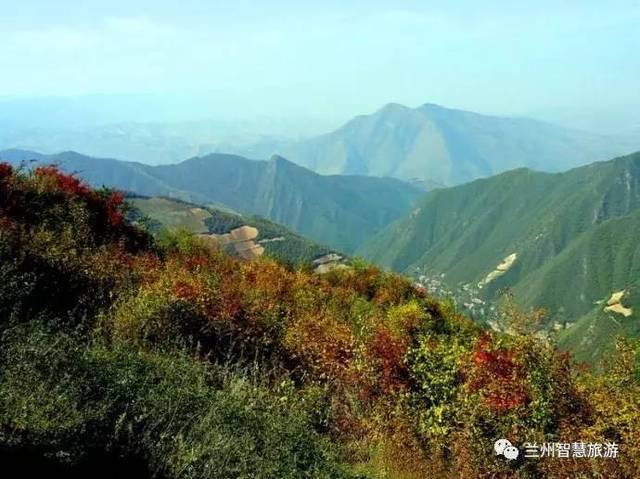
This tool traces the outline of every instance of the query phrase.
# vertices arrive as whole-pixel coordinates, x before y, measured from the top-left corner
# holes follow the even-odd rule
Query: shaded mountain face
[[[427,104],[415,109],[392,103],[372,114],[356,117],[335,132],[282,147],[277,151],[295,162],[322,174],[352,174],[394,177],[409,181],[418,180],[432,184],[455,185],[521,167],[526,167],[542,171],[556,172],[634,151],[640,148],[640,141],[605,136],[572,130],[530,119],[489,116]]]
[[[57,164],[66,171],[76,173],[93,185],[103,185],[148,196],[167,196],[201,204],[223,206],[246,213],[259,215],[284,225],[316,241],[348,253],[385,226],[408,212],[421,194],[420,188],[395,179],[352,176],[321,176],[277,156],[268,161],[254,161],[235,155],[214,154],[195,158],[174,165],[152,166],[115,160],[89,157],[72,152],[50,155],[45,155],[17,150],[0,151],[0,158],[16,163],[31,160],[41,164]]]
[[[640,231],[640,153],[609,161],[597,163],[559,174],[540,173],[525,169],[514,170],[494,177],[451,188],[435,190],[427,195],[412,214],[391,225],[370,240],[358,253],[385,266],[414,275],[437,276],[451,288],[475,292],[478,300],[494,299],[503,288],[510,288],[519,302],[528,307],[544,307],[550,312],[552,320],[562,325],[571,324],[590,312],[615,291],[624,290],[640,279],[640,244],[637,239]],[[637,312],[629,319],[606,315],[622,321],[636,321]]]

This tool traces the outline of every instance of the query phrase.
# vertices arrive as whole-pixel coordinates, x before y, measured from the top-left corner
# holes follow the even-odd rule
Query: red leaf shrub
[[[9,177],[13,175],[13,167],[9,164],[5,162],[0,162],[0,181],[2,181]]]
[[[368,344],[368,352],[370,360],[376,365],[378,372],[377,382],[380,390],[384,393],[388,393],[400,390],[406,387],[408,379],[408,372],[405,360],[407,352],[407,347],[406,338],[401,338],[393,334],[388,328],[383,326],[377,329]]]
[[[121,210],[124,204],[124,198],[122,194],[118,192],[112,192],[105,201],[106,211],[108,220],[112,227],[118,227],[122,225],[124,221],[124,216]]]
[[[47,179],[51,182],[54,188],[61,192],[68,194],[87,198],[88,197],[96,195],[95,194],[88,185],[84,184],[80,179],[72,175],[61,172],[55,165],[37,167],[34,171],[34,174],[38,177]]]
[[[468,384],[472,392],[480,392],[483,396],[486,405],[495,410],[502,411],[507,411],[515,409],[526,404],[529,398],[524,380],[525,373],[524,369],[517,359],[516,352],[493,345],[488,337],[484,336],[477,343],[471,354],[472,360],[472,366]]]

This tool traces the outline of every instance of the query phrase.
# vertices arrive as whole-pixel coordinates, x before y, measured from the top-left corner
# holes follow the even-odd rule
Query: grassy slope
[[[521,279],[514,289],[517,296],[524,299],[528,305],[535,306],[534,302],[553,311],[562,311],[567,319],[579,317],[592,309],[595,301],[599,300],[613,292],[626,288],[634,280],[640,278],[640,249],[636,235],[640,228],[640,209],[620,218],[613,218],[595,226],[579,236],[551,261]]]
[[[316,258],[334,251],[330,248],[323,246],[294,233],[282,226],[257,216],[248,216],[213,208],[202,207],[188,203],[165,198],[143,198],[136,197],[128,199],[131,204],[144,215],[168,229],[184,229],[196,233],[205,233],[224,234],[235,228],[246,225],[255,227],[259,230],[258,241],[279,238],[285,238],[281,241],[268,241],[263,244],[266,254],[288,264],[307,264]]]
[[[514,251],[540,251],[542,258],[531,257],[532,265],[539,265],[541,261],[563,249],[577,234],[610,217],[622,216],[640,205],[640,153],[609,162],[598,163],[561,174],[548,174],[522,169],[452,188],[435,190],[429,193],[419,205],[419,211],[391,225],[361,248],[359,252],[397,270],[404,270],[416,264],[428,264],[437,269],[446,270],[453,281],[480,279],[506,255]],[[624,183],[628,174],[630,184]]]
[[[628,478],[640,468],[638,432],[632,426],[640,411],[640,377],[633,350],[602,380],[577,374],[549,344],[528,336],[486,333],[456,312],[452,305],[431,298],[404,278],[362,264],[321,275],[292,270],[270,260],[243,262],[186,237],[158,244],[123,217],[122,199],[118,193],[93,191],[53,168],[15,175],[7,165],[0,165],[0,348],[0,460],[7,470],[18,467],[24,477],[256,478],[306,478],[595,477]],[[614,436],[625,448],[618,458],[599,461],[502,461],[491,449],[496,438],[513,434],[546,442],[577,436],[601,442]]]
[[[350,253],[371,235],[410,210],[413,203],[421,194],[419,189],[394,179],[347,176],[320,176],[281,158],[276,157],[267,162],[256,162],[229,155],[211,155],[192,159],[177,165],[157,167],[152,173],[181,190],[188,190],[200,197],[218,201],[236,210],[259,215],[291,228],[315,240]]]
[[[151,219],[159,222],[168,229],[184,229],[196,233],[204,233],[208,232],[205,222],[207,218],[211,217],[211,213],[204,209],[188,203],[158,197],[156,198],[130,198],[129,203]]]

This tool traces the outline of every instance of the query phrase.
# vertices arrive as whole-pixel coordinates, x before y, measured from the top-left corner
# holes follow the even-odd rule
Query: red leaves
[[[179,299],[186,300],[192,300],[196,298],[198,294],[197,289],[191,284],[182,281],[178,281],[174,285],[172,289],[172,293]]]
[[[55,188],[64,193],[77,196],[86,197],[93,195],[92,190],[78,178],[72,175],[66,174],[62,172],[55,166],[42,166],[36,168],[34,171],[35,175],[50,180],[53,184]]]
[[[101,211],[105,218],[108,225],[114,228],[120,228],[124,223],[124,216],[122,211],[124,204],[124,196],[119,192],[110,192],[106,197],[102,196],[81,180],[73,175],[64,173],[55,166],[50,165],[38,167],[34,170],[34,175],[38,178],[44,180],[44,184],[47,189],[52,192],[57,192],[69,197],[76,197],[82,199],[94,210]]]
[[[241,302],[237,299],[232,297],[226,297],[223,303],[223,309],[222,313],[224,317],[233,318],[238,318],[243,311],[243,307]]]
[[[13,174],[13,170],[12,166],[7,163],[2,162],[4,163],[0,163],[0,214],[7,214],[7,211],[11,205],[9,189],[7,186],[8,182],[7,181]]]
[[[426,298],[428,293],[426,288],[422,286],[414,286],[414,290],[417,297],[422,298]]]
[[[483,337],[478,342],[471,356],[472,366],[468,383],[471,390],[480,392],[484,395],[485,404],[494,410],[507,411],[515,409],[527,403],[529,399],[528,392],[524,382],[524,371],[522,365],[518,362],[514,351],[496,347],[492,345],[487,337]]]
[[[10,219],[12,218],[5,217],[7,216],[0,215],[0,231],[15,231],[16,229],[16,224]]]
[[[354,339],[349,328],[332,317],[317,316],[319,317],[304,317],[288,327],[286,341],[291,357],[300,360],[307,370],[317,378],[322,380],[335,381],[344,386],[345,381],[348,376],[348,369],[354,357]]]
[[[379,372],[378,382],[381,389],[387,392],[396,391],[403,388],[406,385],[408,373],[404,360],[407,352],[407,348],[406,339],[395,336],[387,327],[382,327],[377,330],[372,337],[368,346],[368,352],[371,360],[377,365]]]
[[[190,271],[194,272],[199,270],[206,266],[208,263],[207,257],[203,255],[192,255],[187,257],[184,261],[184,266]]]
[[[5,179],[13,175],[13,167],[9,164],[5,162],[0,162],[0,182],[4,181]]]
[[[122,225],[124,221],[124,217],[121,210],[124,203],[124,198],[122,194],[118,192],[112,192],[107,198],[105,202],[106,210],[107,214],[107,218],[112,227],[118,227]]]
[[[488,372],[493,377],[497,377],[507,379],[512,377],[516,369],[513,355],[510,351],[500,350],[489,351],[481,349],[482,350],[476,350],[473,354],[473,359],[476,365]]]

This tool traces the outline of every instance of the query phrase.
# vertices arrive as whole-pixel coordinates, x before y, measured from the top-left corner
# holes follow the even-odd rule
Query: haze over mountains
[[[284,225],[319,242],[348,253],[380,229],[409,211],[422,193],[420,189],[396,179],[358,176],[325,176],[319,175],[277,156],[268,161],[254,161],[235,155],[214,154],[193,158],[178,164],[157,166],[84,156],[74,152],[46,155],[20,150],[0,151],[0,158],[15,164],[33,159],[42,164],[57,164],[66,171],[76,172],[92,185],[104,185],[148,196],[168,196],[205,205],[219,205],[246,213],[259,215]]]
[[[99,94],[64,97],[0,97],[0,149],[16,148],[51,154],[72,150],[91,156],[108,157],[151,164],[177,163],[191,157],[216,152],[228,153],[267,140],[273,147],[285,140],[289,141],[326,131],[330,123],[324,120],[305,117],[284,118],[277,115],[243,115],[243,111],[226,109],[207,92],[195,94],[184,93],[160,94]]]
[[[217,112],[215,105],[208,105],[206,97],[202,99],[203,105],[192,111],[197,99],[191,96],[177,96],[164,103],[153,95],[139,97],[126,95],[72,99],[0,100],[0,149],[16,148],[49,153],[71,150],[92,156],[116,158],[150,164],[168,164],[211,153],[231,153],[253,159],[265,160],[277,154],[321,174],[388,176],[427,185],[453,185],[520,167],[555,172],[633,152],[640,148],[639,137],[624,130],[620,135],[604,135],[575,130],[531,119],[494,116],[447,108],[428,103],[414,109],[393,102],[371,114],[357,116],[336,130],[317,136],[317,132],[330,130],[327,121],[306,119],[286,120],[265,117],[250,120],[236,118],[206,119]]]
[[[305,140],[294,141],[284,138],[247,136],[206,142],[218,124],[197,122],[165,124],[139,123],[91,126],[97,134],[81,136],[85,144],[116,151],[140,152],[145,161],[159,152],[160,163],[192,151],[223,150],[241,154],[213,153],[173,164],[156,165],[87,156],[73,152],[48,155],[14,149],[0,152],[0,158],[16,163],[33,159],[42,164],[58,164],[65,170],[77,173],[93,185],[104,185],[152,197],[165,196],[225,210],[264,217],[324,245],[347,254],[359,254],[376,263],[417,277],[440,278],[451,291],[490,305],[504,288],[510,288],[524,307],[545,307],[551,312],[548,327],[563,328],[562,343],[590,361],[608,351],[616,334],[636,335],[640,329],[633,320],[617,324],[599,304],[617,291],[626,291],[623,304],[635,307],[640,269],[635,235],[639,229],[638,154],[594,164],[640,148],[640,139],[629,136],[607,136],[573,130],[530,119],[490,116],[428,104],[415,108],[390,103],[373,114],[358,116],[333,132]],[[49,148],[70,138],[52,136]]]
[[[428,104],[413,108],[390,103],[373,114],[358,116],[336,131],[308,140],[285,146],[278,152],[293,161],[322,174],[354,174],[395,177],[406,180],[419,180],[438,184],[453,185],[520,167],[528,167],[536,170],[555,172],[628,153],[640,148],[640,140],[629,138],[617,138],[568,129],[533,119],[490,116]]]

